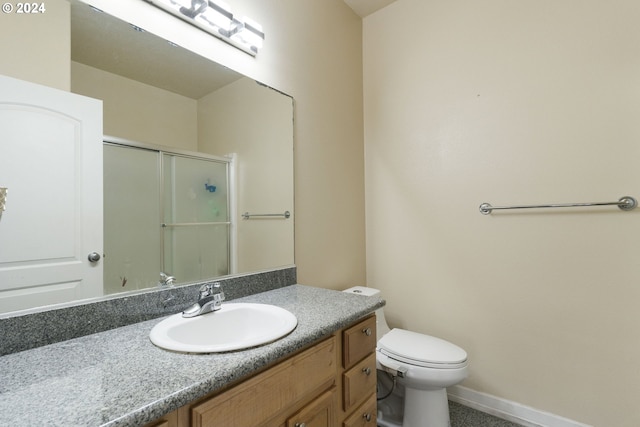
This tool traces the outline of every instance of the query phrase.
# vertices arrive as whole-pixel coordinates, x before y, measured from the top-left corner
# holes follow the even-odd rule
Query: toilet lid
[[[403,362],[415,365],[436,368],[448,369],[461,367],[466,365],[467,357],[467,353],[461,348],[451,343],[441,339],[415,332],[394,328],[380,339],[378,343],[378,350],[389,357]]]

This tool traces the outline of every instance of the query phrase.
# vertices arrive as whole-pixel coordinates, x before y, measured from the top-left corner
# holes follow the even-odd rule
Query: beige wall
[[[164,37],[290,95],[295,98],[294,149],[295,189],[295,261],[298,268],[298,280],[302,283],[332,288],[340,288],[365,283],[364,171],[363,148],[362,83],[362,20],[341,0],[300,1],[296,0],[229,0],[228,4],[236,14],[249,16],[262,24],[266,35],[265,48],[254,58],[159,10],[141,0],[86,0],[99,8]]]
[[[612,201],[628,194],[640,198],[640,119],[640,4],[637,0],[487,1],[452,0],[401,0],[364,20],[364,53],[367,255],[368,285],[382,289],[388,301],[387,311],[390,323],[448,339],[468,350],[471,373],[464,386],[596,426],[632,427],[640,425],[637,401],[640,395],[639,282],[640,209],[625,213],[614,207],[563,211],[523,211],[482,216],[477,209],[483,201],[498,205],[567,202]]]
[[[137,142],[168,146],[197,152],[197,101],[188,97],[183,96],[79,63],[71,62],[71,92],[103,100],[103,110],[104,134]]]
[[[37,2],[46,6],[43,13],[32,14],[17,13],[17,2],[10,1],[2,3],[13,6],[11,13],[0,12],[0,74],[64,90],[69,90],[70,84],[70,45],[69,41],[70,33],[70,6],[66,0],[50,0],[45,2]]]
[[[295,200],[295,261],[298,268],[298,282],[306,284],[341,289],[357,284],[366,284],[365,268],[364,181],[362,94],[362,20],[341,0],[303,1],[239,0],[228,2],[234,11],[250,16],[262,24],[266,35],[264,48],[254,61],[244,54],[239,60],[237,53],[228,63],[236,65],[236,69],[258,80],[275,87],[295,98],[294,144]]]

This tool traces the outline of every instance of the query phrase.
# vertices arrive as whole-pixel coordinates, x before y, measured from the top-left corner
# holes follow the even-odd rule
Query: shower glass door
[[[157,282],[162,268],[160,255],[161,239],[158,227],[161,216],[160,209],[159,160],[157,151],[149,150],[117,145],[105,144],[103,148],[104,174],[104,280],[103,285],[105,294],[148,288],[152,283]]]
[[[164,242],[162,255],[165,271],[175,277],[181,282],[195,281],[203,278],[224,276],[230,273],[230,231],[228,181],[228,162],[163,153],[163,236]]]

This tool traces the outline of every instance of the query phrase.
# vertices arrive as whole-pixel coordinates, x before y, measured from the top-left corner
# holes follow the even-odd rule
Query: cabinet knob
[[[361,331],[367,336],[371,336],[372,332],[371,328],[366,328]]]
[[[366,374],[368,377],[371,373],[371,368],[367,367],[366,367],[362,369],[362,372]]]
[[[302,422],[303,423],[297,423],[296,422],[295,427],[306,427],[306,423]]]
[[[364,416],[362,417],[367,421],[365,422],[370,422],[372,419],[372,415],[370,413],[366,413],[362,415]]]

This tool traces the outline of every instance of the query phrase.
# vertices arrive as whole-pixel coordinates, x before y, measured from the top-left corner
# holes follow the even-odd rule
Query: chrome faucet
[[[182,317],[188,318],[193,317],[220,309],[222,305],[222,302],[225,298],[224,293],[219,282],[204,284],[200,289],[198,302],[182,312]]]
[[[170,276],[161,271],[160,276],[160,280],[158,284],[158,286],[169,286],[173,285],[174,281],[176,280],[174,276]]]

